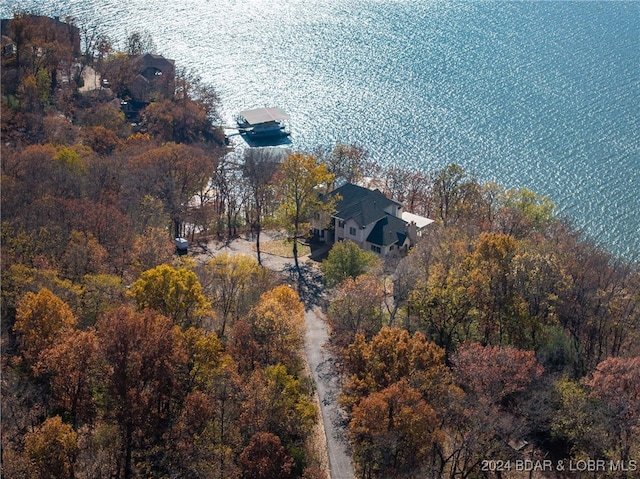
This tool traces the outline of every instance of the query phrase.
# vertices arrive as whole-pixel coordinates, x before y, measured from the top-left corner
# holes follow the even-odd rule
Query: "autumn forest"
[[[2,421],[2,474],[8,478],[77,479],[110,478],[329,479],[329,468],[323,455],[322,416],[304,350],[306,309],[320,307],[330,332],[328,345],[340,385],[341,427],[357,478],[638,478],[640,463],[640,267],[593,243],[564,218],[549,199],[527,189],[512,189],[481,180],[455,163],[429,173],[379,165],[358,145],[336,144],[278,155],[273,149],[248,148],[239,156],[227,143],[217,114],[218,96],[193,73],[176,64],[172,76],[140,93],[138,83],[145,55],[155,53],[153,38],[134,32],[120,50],[98,30],[23,12],[2,23],[1,209]],[[381,257],[346,241],[337,243],[322,262],[299,259],[301,246],[310,242],[310,219],[320,211],[330,214],[334,205],[321,196],[344,182],[360,183],[367,177],[379,178],[378,187],[409,211],[435,220],[407,253]],[[293,266],[285,273],[263,267],[263,239],[265,232],[280,232],[293,252]],[[221,253],[205,260],[196,252],[240,237],[253,240],[255,255]],[[175,237],[186,237],[192,246],[188,254],[176,254]],[[104,80],[88,89],[89,72]]]

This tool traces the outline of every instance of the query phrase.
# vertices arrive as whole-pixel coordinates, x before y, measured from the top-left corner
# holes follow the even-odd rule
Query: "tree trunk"
[[[261,257],[260,246],[260,242],[261,224],[258,222],[256,225],[256,242],[257,260],[259,265],[262,266]]]
[[[180,220],[176,219],[174,221],[174,228],[175,234],[174,238],[179,237],[181,237],[181,224]]]
[[[124,479],[132,479],[132,436],[133,428],[131,424],[127,424],[126,428],[125,439],[125,456],[124,475]]]
[[[300,268],[298,259],[298,255],[297,240],[299,233],[299,222],[297,216],[294,223],[293,248],[293,252],[296,271],[298,273],[298,277],[300,277]]]
[[[300,268],[298,258],[298,256],[297,237],[294,237],[293,251],[295,266],[297,273],[300,274]]]

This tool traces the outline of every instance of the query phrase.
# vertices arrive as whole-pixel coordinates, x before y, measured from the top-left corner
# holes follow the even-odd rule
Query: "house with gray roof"
[[[408,250],[409,246],[415,242],[417,238],[416,224],[412,221],[408,222],[402,219],[403,211],[403,204],[387,197],[378,189],[371,190],[351,183],[346,183],[328,194],[328,197],[337,199],[336,210],[329,220],[318,213],[312,220],[312,229],[315,237],[319,240],[330,244],[347,239],[359,245],[362,249],[375,252],[383,256],[396,251],[402,252]]]
[[[163,98],[173,98],[175,87],[175,61],[159,55],[149,53],[135,58],[138,73],[129,86],[133,100],[139,102],[148,103]]]

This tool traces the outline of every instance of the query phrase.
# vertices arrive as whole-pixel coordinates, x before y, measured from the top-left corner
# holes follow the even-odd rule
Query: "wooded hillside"
[[[628,467],[598,471],[597,477],[637,477],[634,461],[640,460],[640,269],[590,242],[557,213],[552,201],[531,191],[481,182],[456,164],[429,173],[375,165],[361,147],[341,144],[289,155],[281,162],[270,150],[249,149],[242,159],[229,154],[220,131],[214,127],[216,95],[194,76],[177,68],[174,93],[153,98],[133,123],[122,109],[137,67],[134,58],[153,46],[139,34],[132,36],[127,52],[115,52],[107,38],[79,29],[90,47],[80,59],[74,52],[74,36],[45,36],[32,16],[19,13],[8,27],[16,49],[2,49],[2,470],[5,477],[22,478],[327,478],[308,440],[318,418],[311,381],[303,370],[304,300],[311,286],[304,267],[282,279],[260,265],[260,230],[279,227],[292,238],[304,238],[319,195],[342,181],[359,182],[370,176],[380,179],[377,186],[409,211],[435,219],[407,256],[390,256],[383,261],[342,242],[323,263],[326,284],[314,293],[324,301],[340,378],[346,431],[359,478],[466,477],[517,477],[513,471],[484,470],[498,461],[537,460],[605,460]],[[218,255],[205,263],[175,254],[174,237],[183,236],[196,246],[212,239],[231,240],[239,234],[255,234],[257,257]],[[91,67],[109,79],[109,85],[81,92],[83,68]],[[593,477],[593,471],[566,472],[538,470],[532,477]]]

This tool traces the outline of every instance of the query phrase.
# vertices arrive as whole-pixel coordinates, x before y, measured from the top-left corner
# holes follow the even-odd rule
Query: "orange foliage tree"
[[[36,370],[38,374],[46,374],[50,376],[51,392],[56,405],[70,414],[73,427],[77,427],[79,420],[90,421],[95,413],[95,404],[92,396],[95,377],[95,364],[97,348],[97,339],[93,332],[75,330],[63,336],[56,345],[42,352]]]
[[[369,275],[362,275],[355,278],[347,278],[337,286],[328,311],[328,318],[332,327],[332,341],[339,347],[345,347],[352,342],[357,334],[363,335],[365,339],[370,339],[379,332],[383,322],[383,307],[385,296],[377,278]]]
[[[435,444],[443,441],[444,437],[439,428],[439,420],[434,409],[425,402],[420,392],[410,387],[407,380],[403,378],[398,382],[365,398],[354,408],[352,420],[349,425],[349,435],[353,448],[354,459],[362,477],[376,478],[407,477],[418,472],[429,460]]]
[[[426,340],[424,336],[418,332],[411,336],[407,330],[385,327],[368,343],[362,335],[357,335],[353,344],[347,349],[344,359],[344,365],[348,379],[343,391],[343,403],[349,411],[363,398],[374,392],[378,392],[406,378],[411,387],[419,391],[428,402],[442,412],[448,397],[454,391],[451,374],[445,363],[445,351],[433,343]]]

